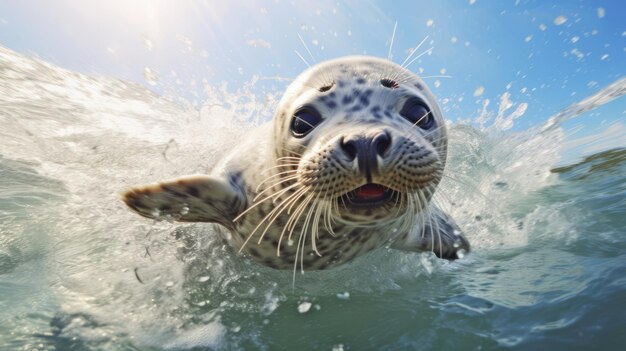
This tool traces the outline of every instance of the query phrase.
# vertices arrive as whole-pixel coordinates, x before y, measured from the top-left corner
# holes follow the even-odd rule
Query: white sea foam
[[[350,297],[350,302],[356,302],[359,291],[392,291],[417,275],[440,269],[453,271],[458,264],[433,260],[429,257],[383,249],[329,274],[311,271],[298,278],[298,290],[287,297],[292,276],[252,265],[231,252],[219,239],[217,229],[210,225],[158,223],[147,222],[128,212],[119,200],[117,193],[129,185],[207,171],[222,153],[238,144],[244,134],[269,119],[280,96],[259,91],[257,78],[233,92],[225,86],[205,86],[206,98],[200,110],[163,98],[135,83],[78,74],[0,48],[0,100],[2,107],[0,137],[1,159],[16,162],[29,170],[21,173],[46,177],[52,195],[40,210],[31,204],[29,215],[37,214],[37,222],[7,221],[3,228],[29,244],[18,247],[26,251],[41,243],[47,275],[34,290],[50,291],[55,306],[43,306],[60,315],[58,326],[63,336],[101,345],[112,340],[132,340],[140,344],[170,348],[217,347],[235,342],[242,333],[253,339],[259,326],[270,324],[269,318],[280,312],[284,301],[305,292],[339,300]],[[451,124],[449,167],[436,198],[468,234],[476,251],[524,246],[537,224],[548,219],[561,228],[568,220],[553,208],[538,208],[523,219],[515,218],[506,207],[551,182],[550,168],[559,160],[561,149],[554,146],[565,139],[560,123],[623,96],[626,86],[624,78],[554,115],[540,130],[509,132],[528,107],[525,102],[512,101],[508,92],[504,92],[493,111],[488,100],[483,100],[483,112],[473,125]],[[495,302],[505,300],[495,288],[490,293],[474,292]],[[502,304],[521,305],[533,303],[520,292],[515,303],[510,298]],[[604,135],[620,135],[625,127],[616,124],[603,131]],[[310,312],[311,302],[304,302],[297,311]],[[17,324],[14,330],[26,330],[29,326]],[[2,243],[13,245],[17,238]],[[485,90],[478,87],[478,98]],[[191,49],[192,43],[180,39]],[[304,318],[318,314],[305,313]]]

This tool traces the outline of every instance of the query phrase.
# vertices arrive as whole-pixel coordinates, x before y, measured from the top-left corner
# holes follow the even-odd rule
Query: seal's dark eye
[[[303,137],[307,134],[319,124],[323,120],[319,114],[315,109],[308,107],[300,109],[296,112],[292,120],[291,126],[291,130],[294,136],[299,138]]]
[[[434,124],[434,119],[431,112],[422,102],[416,101],[408,101],[403,108],[401,112],[402,116],[414,125],[416,125],[423,129],[430,129]]]

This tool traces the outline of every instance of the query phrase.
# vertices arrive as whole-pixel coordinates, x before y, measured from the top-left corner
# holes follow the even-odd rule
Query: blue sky
[[[298,38],[299,33],[317,61],[352,54],[367,54],[386,57],[395,22],[397,26],[392,53],[394,61],[401,62],[418,43],[428,36],[420,51],[433,47],[432,53],[413,63],[410,68],[423,76],[446,75],[452,78],[429,78],[425,79],[440,100],[449,119],[456,120],[477,118],[484,99],[490,99],[492,108],[497,108],[498,97],[508,90],[514,103],[528,103],[528,109],[513,129],[524,129],[542,122],[558,111],[624,76],[626,57],[626,1],[493,1],[479,0],[437,1],[163,1],[137,0],[79,1],[9,1],[0,2],[0,45],[42,59],[71,70],[133,80],[161,93],[170,93],[201,104],[203,100],[202,81],[215,85],[227,81],[229,89],[236,89],[256,75],[266,77],[294,77],[306,67],[294,51],[300,52],[308,61],[312,61]],[[624,119],[626,106],[622,97],[577,122],[591,127]],[[282,90],[288,82],[267,80],[260,90]],[[155,75],[156,81],[146,81],[146,68]]]

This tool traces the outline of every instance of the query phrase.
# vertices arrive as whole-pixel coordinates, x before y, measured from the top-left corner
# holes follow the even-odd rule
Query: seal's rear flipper
[[[413,228],[408,234],[406,238],[402,237],[394,242],[391,247],[397,249],[408,251],[416,251],[418,252],[431,251],[440,258],[451,260],[462,258],[464,254],[468,253],[470,249],[470,245],[468,241],[464,236],[455,222],[446,214],[433,206],[430,213],[431,217],[422,228]]]
[[[185,177],[160,183],[132,188],[123,194],[123,201],[132,209],[144,217],[160,220],[169,219],[185,222],[216,222],[230,227],[234,218],[245,208],[246,198],[241,186],[234,180],[229,181],[211,176],[198,175]]]

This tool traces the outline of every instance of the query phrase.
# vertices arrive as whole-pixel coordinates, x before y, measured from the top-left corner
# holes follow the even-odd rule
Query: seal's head
[[[447,144],[445,122],[434,97],[420,78],[403,67],[383,59],[355,56],[328,61],[313,67],[301,74],[290,86],[284,96],[274,122],[277,163],[284,165],[285,184],[296,183],[302,196],[327,205],[321,211],[332,215],[333,219],[359,226],[379,225],[403,217],[408,213],[417,214],[426,206],[442,176],[445,164]]]

